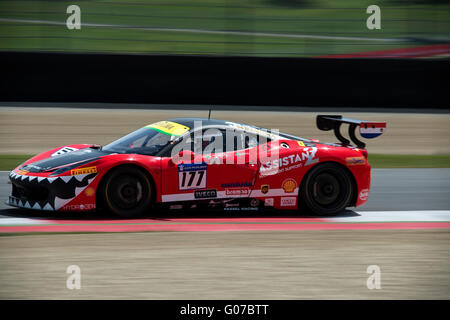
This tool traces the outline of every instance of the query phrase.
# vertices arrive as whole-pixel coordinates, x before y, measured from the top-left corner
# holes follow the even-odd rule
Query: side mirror
[[[170,162],[175,165],[178,163],[183,162],[188,162],[193,161],[195,157],[195,153],[190,150],[182,150],[176,155],[172,157],[171,156]]]

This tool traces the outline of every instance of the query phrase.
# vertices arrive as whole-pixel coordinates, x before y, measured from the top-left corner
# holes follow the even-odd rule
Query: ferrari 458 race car
[[[102,208],[123,217],[132,217],[151,212],[158,207],[174,209],[187,209],[203,207],[214,207],[226,210],[256,210],[265,208],[286,209],[301,209],[319,215],[332,215],[352,206],[359,206],[367,201],[370,187],[371,171],[365,146],[355,135],[356,127],[363,138],[373,138],[385,132],[386,123],[365,121],[334,115],[317,115],[317,125],[320,130],[333,130],[340,143],[321,143],[317,140],[301,138],[280,132],[229,121],[197,118],[178,118],[154,123],[139,129],[105,146],[80,144],[63,146],[40,154],[23,163],[11,172],[12,193],[7,202],[11,206],[31,209],[61,211],[91,211]],[[349,124],[349,135],[354,145],[340,134],[340,125]]]

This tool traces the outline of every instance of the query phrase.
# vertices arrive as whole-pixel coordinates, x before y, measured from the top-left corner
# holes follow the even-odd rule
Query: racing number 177
[[[179,184],[180,182],[179,188],[180,190],[187,189],[193,189],[202,188],[206,187],[206,171],[204,170],[200,170],[198,171],[191,171],[179,172]]]

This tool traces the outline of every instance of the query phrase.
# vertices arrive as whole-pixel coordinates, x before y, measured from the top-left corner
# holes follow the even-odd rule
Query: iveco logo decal
[[[210,189],[212,190],[198,190],[194,192],[194,197],[197,198],[216,198],[217,196],[217,191],[214,189]]]

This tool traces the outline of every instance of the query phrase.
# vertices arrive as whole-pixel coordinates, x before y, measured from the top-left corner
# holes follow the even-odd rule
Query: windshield
[[[102,150],[107,152],[122,153],[129,153],[150,155],[154,155],[161,151],[165,147],[188,130],[189,128],[180,124],[168,121],[162,121],[147,126],[137,130],[103,147]]]

